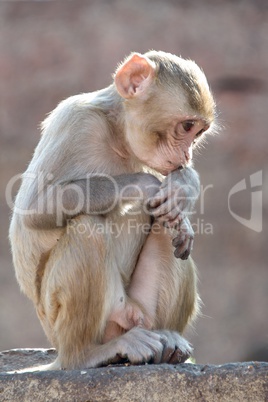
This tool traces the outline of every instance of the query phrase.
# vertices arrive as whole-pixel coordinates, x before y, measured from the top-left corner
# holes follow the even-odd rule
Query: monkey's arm
[[[158,191],[161,183],[155,176],[145,173],[136,173],[132,174],[124,174],[116,176],[100,175],[91,175],[87,178],[44,186],[42,190],[38,189],[38,182],[29,192],[27,198],[24,202],[24,211],[27,211],[23,218],[25,225],[33,229],[38,229],[47,230],[66,225],[67,220],[81,214],[98,214],[105,215],[110,212],[116,207],[124,204],[124,202],[137,201],[143,202],[155,195]]]
[[[150,213],[160,222],[165,226],[169,228],[176,229],[178,233],[173,240],[172,244],[176,248],[174,253],[177,258],[186,259],[189,257],[193,244],[194,233],[189,218],[193,213],[195,203],[200,193],[200,184],[199,177],[196,171],[192,167],[187,167],[183,169],[174,171],[167,176],[163,182],[158,193],[153,198],[149,200]]]

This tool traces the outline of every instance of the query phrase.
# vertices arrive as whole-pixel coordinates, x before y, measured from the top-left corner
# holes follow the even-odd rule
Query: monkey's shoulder
[[[47,117],[42,124],[42,129],[44,130],[51,126],[55,121],[59,124],[64,124],[70,123],[71,119],[74,118],[79,119],[81,123],[81,116],[83,119],[83,113],[85,113],[89,110],[93,111],[96,107],[95,108],[94,100],[98,93],[92,92],[94,93],[85,93],[71,96],[63,100],[49,113]]]

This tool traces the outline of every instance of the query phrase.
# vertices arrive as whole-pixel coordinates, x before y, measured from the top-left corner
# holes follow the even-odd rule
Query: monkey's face
[[[199,141],[203,133],[209,129],[211,123],[210,119],[193,113],[188,103],[187,98],[181,88],[179,87],[166,90],[161,87],[161,91],[156,85],[151,85],[150,92],[146,98],[140,98],[125,100],[126,133],[129,144],[132,151],[139,160],[144,164],[164,175],[168,174],[172,171],[185,166],[191,163],[193,146]]]
[[[164,53],[158,54],[148,52],[149,58],[144,55],[136,54],[131,55],[118,69],[115,75],[115,84],[118,92],[124,100],[124,118],[126,130],[126,136],[131,150],[140,161],[146,165],[165,175],[181,166],[189,164],[192,158],[192,147],[204,131],[208,129],[214,118],[214,101],[203,73],[195,63]]]
[[[191,163],[193,146],[199,141],[203,133],[209,128],[209,124],[202,119],[195,116],[186,116],[182,117],[174,118],[168,123],[163,121],[160,123],[154,122],[150,125],[143,127],[138,124],[132,126],[128,138],[129,144],[136,157],[144,164],[164,175],[168,174],[172,171],[185,166]]]
[[[152,151],[147,161],[146,161],[149,166],[164,175],[168,174],[172,171],[185,166],[191,163],[193,146],[195,143],[201,136],[204,131],[207,130],[208,126],[203,120],[185,117],[183,119],[175,120],[165,132],[156,132],[157,138],[155,142],[155,147],[152,147]]]

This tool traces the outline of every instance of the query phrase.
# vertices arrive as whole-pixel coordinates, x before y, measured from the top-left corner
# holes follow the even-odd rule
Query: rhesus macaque
[[[193,232],[189,218],[199,191],[199,175],[191,168],[192,149],[203,133],[211,127],[214,119],[215,105],[204,74],[195,63],[167,53],[151,51],[143,55],[133,52],[116,70],[113,82],[108,88],[92,93],[73,96],[60,103],[42,124],[42,136],[29,166],[23,177],[22,184],[17,197],[10,229],[10,236],[17,279],[23,292],[33,301],[46,335],[58,352],[58,358],[48,369],[64,369],[96,367],[126,360],[133,364],[149,363],[177,363],[185,361],[191,353],[191,345],[180,335],[198,311],[198,299],[195,265],[189,256],[193,242]]]

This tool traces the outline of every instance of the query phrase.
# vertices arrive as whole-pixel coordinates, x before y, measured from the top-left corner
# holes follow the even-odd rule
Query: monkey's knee
[[[57,349],[62,366],[66,368],[77,367],[86,360],[86,350],[93,344],[101,344],[111,302],[109,298],[109,285],[110,274],[105,263],[105,244],[103,236],[94,236],[90,239],[72,230],[71,234],[66,232],[58,242],[47,262],[41,288],[41,296],[37,311],[48,338]],[[90,220],[83,219],[78,222],[90,224]]]

